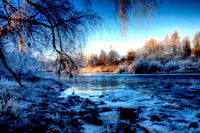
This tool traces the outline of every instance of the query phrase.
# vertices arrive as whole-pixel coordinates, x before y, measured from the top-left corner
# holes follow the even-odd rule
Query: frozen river
[[[80,74],[79,76],[72,78],[74,79],[64,78],[63,81],[69,83],[72,87],[71,89],[75,91],[75,93],[83,96],[86,95],[99,95],[106,94],[111,91],[124,90],[132,89],[133,90],[155,95],[155,94],[160,96],[165,95],[172,95],[176,97],[175,95],[177,94],[184,97],[184,96],[190,94],[191,96],[194,92],[194,95],[198,95],[199,91],[192,90],[192,88],[199,89],[200,89],[200,74],[146,74],[95,74]]]
[[[134,74],[81,74],[72,79],[66,78],[61,79],[72,87],[67,89],[61,95],[65,97],[74,93],[82,97],[88,98],[90,100],[98,104],[98,108],[111,108],[112,111],[108,113],[101,113],[100,118],[98,118],[106,122],[115,125],[115,123],[119,123],[118,115],[116,111],[119,107],[126,108],[134,108],[141,107],[143,113],[140,117],[145,120],[140,120],[138,123],[150,131],[155,132],[163,132],[178,131],[182,130],[185,132],[196,132],[200,131],[196,128],[191,128],[191,123],[200,127],[200,74],[144,74],[140,75]],[[154,122],[151,118],[154,114],[160,118],[161,118],[162,122]],[[97,133],[101,131],[103,127],[98,127],[93,128],[88,125],[84,128],[90,128],[89,130],[95,129]],[[112,115],[112,118],[108,117]],[[114,117],[117,120],[113,120]],[[104,104],[99,104],[103,102]]]

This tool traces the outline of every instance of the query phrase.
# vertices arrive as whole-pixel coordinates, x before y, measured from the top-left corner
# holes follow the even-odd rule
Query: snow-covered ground
[[[99,125],[98,124],[84,123],[83,126],[85,132],[115,132],[119,131],[126,132],[128,128],[139,132],[143,132],[147,131],[152,132],[200,132],[200,106],[200,74],[172,74],[150,75],[120,74],[85,74],[80,76],[73,79],[63,79],[73,87],[67,89],[61,93],[61,97],[65,97],[69,96],[73,93],[84,98],[88,99],[96,104],[88,107],[95,108],[100,115],[96,118],[104,123]],[[138,118],[134,120],[134,123],[131,119],[120,117],[124,110],[126,111],[128,110],[128,115],[132,115],[129,111],[132,110],[138,110],[139,108],[140,112],[138,114]]]
[[[32,132],[40,130],[42,132],[93,132],[97,133],[102,132],[199,132],[200,130],[200,74],[145,74],[141,75],[133,74],[81,74],[71,79],[69,77],[61,76],[61,80],[56,76],[49,73],[39,73],[36,75],[45,75],[46,79],[41,78],[33,82],[22,81],[22,83],[27,87],[19,88],[15,81],[9,81],[1,77],[0,104],[0,109],[1,113],[0,118],[0,132],[10,132],[14,131],[19,132]]]

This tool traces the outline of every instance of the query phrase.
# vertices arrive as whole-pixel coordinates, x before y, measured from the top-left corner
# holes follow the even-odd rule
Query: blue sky
[[[93,5],[93,7],[105,20],[108,26],[98,31],[94,36],[90,36],[85,50],[86,53],[90,53],[99,54],[100,50],[102,49],[109,52],[110,44],[112,44],[114,49],[118,51],[120,55],[125,55],[128,50],[142,47],[145,41],[151,38],[154,38],[161,42],[167,32],[170,36],[177,28],[182,39],[186,36],[189,36],[192,43],[193,37],[197,31],[200,31],[200,0],[163,0],[163,3],[159,6],[158,10],[159,14],[154,15],[152,21],[148,23],[148,29],[145,24],[141,23],[140,22],[137,26],[134,19],[130,20],[132,21],[128,28],[128,32],[127,37],[122,36],[121,29],[119,22],[114,13],[114,9],[112,12],[113,5],[108,3],[100,6],[98,3]]]

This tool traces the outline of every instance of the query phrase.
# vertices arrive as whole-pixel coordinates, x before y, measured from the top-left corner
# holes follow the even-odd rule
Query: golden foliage
[[[0,26],[0,39],[3,35],[2,36],[3,26]]]
[[[133,50],[129,50],[127,53],[127,57],[126,57],[128,61],[132,61],[135,60],[136,56],[136,52]]]
[[[20,38],[18,42],[19,48],[19,52],[20,54],[23,50],[23,53],[25,53],[25,47],[26,43],[25,45],[24,40],[23,38]]]
[[[157,53],[155,52],[158,51],[159,49],[160,44],[159,43],[156,39],[152,38],[148,40],[147,40],[144,45],[144,51],[149,55]]]
[[[21,53],[21,48],[22,50],[21,44],[21,40],[18,41],[19,49],[19,53]]]
[[[23,0],[22,2],[22,6],[19,8],[15,8],[16,11],[13,11],[12,6],[11,6],[9,1],[7,1],[3,2],[3,3],[6,8],[6,13],[9,14],[10,14],[10,16],[7,21],[8,23],[6,27],[7,32],[10,33],[12,33],[22,31],[22,37],[20,34],[18,37],[18,44],[19,48],[19,52],[20,54],[22,50],[24,54],[25,52],[25,44],[26,46],[24,39],[25,39],[27,34],[27,30],[24,25],[24,22],[22,21],[27,15],[28,17],[28,13],[27,4],[26,0]],[[3,26],[0,26],[0,37],[4,36],[3,35],[2,33],[3,27]],[[8,33],[8,38],[10,39],[10,37]]]
[[[119,19],[121,23],[121,29],[123,34],[127,35],[127,30],[128,22],[132,20],[130,19],[132,16],[132,14],[137,25],[138,21],[143,20],[147,25],[147,20],[151,20],[152,16],[152,14],[157,12],[157,8],[158,4],[157,0],[144,0],[146,1],[140,0],[115,0],[116,6],[117,4],[116,10],[117,8],[118,12]]]

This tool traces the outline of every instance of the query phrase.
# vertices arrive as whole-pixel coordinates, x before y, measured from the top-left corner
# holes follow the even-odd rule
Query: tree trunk
[[[11,70],[13,69],[9,68],[9,67],[4,56],[1,46],[0,49],[0,58],[4,66],[13,76],[20,86],[20,87],[24,87],[23,83],[22,85],[19,79],[18,78],[16,73]]]

